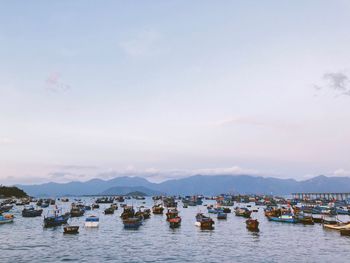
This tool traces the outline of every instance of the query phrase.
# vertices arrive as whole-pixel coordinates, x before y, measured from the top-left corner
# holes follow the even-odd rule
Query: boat
[[[124,209],[120,217],[123,219],[125,219],[130,218],[135,216],[135,211],[133,207],[131,206],[126,206],[122,209]]]
[[[100,208],[99,204],[95,203],[93,204],[92,205],[92,209],[99,209]]]
[[[64,213],[63,214],[62,209],[57,209],[50,211],[49,210],[47,216],[44,217],[44,227],[53,227],[62,225],[67,223],[68,220],[70,216],[70,213]]]
[[[106,197],[100,197],[102,198],[97,198],[96,201],[96,203],[101,204],[106,204],[113,203],[114,199],[113,197],[108,197],[110,198]]]
[[[80,217],[84,215],[85,211],[85,210],[80,208],[77,206],[73,205],[70,211],[71,217]]]
[[[246,228],[251,231],[259,231],[259,223],[257,219],[250,219],[252,218],[246,220]]]
[[[104,212],[105,215],[112,214],[114,214],[115,209],[113,209],[115,208],[111,206],[111,207],[105,209]]]
[[[157,204],[156,206],[155,204],[152,208],[153,215],[154,214],[163,214],[164,208],[161,204]]]
[[[79,233],[79,226],[65,226],[64,229],[64,234],[75,234]]]
[[[344,236],[350,236],[350,229],[341,229],[340,232],[341,235]]]
[[[334,217],[323,217],[322,222],[324,224],[330,225],[334,225],[338,224],[338,222],[336,218]]]
[[[231,209],[227,207],[224,207],[223,210],[224,213],[231,213]]]
[[[177,217],[179,212],[178,211],[176,208],[171,208],[173,209],[168,209],[167,214],[166,212],[167,221],[169,221],[169,219],[175,218]]]
[[[5,213],[10,211],[13,207],[13,205],[9,204],[3,204],[5,205],[1,205],[0,208],[0,214],[5,212]]]
[[[24,207],[24,209],[22,211],[22,216],[25,217],[38,217],[42,215],[43,209],[35,209],[34,206],[26,206],[28,207]]]
[[[308,215],[306,215],[302,212],[300,213],[295,215],[295,217],[298,221],[298,222],[303,224],[306,225],[314,225],[313,217]]]
[[[212,218],[206,216],[201,213],[198,213],[196,216],[196,221],[195,225],[200,227],[202,229],[206,229],[211,230],[215,228],[212,226],[216,223],[212,220]]]
[[[124,228],[131,229],[135,229],[139,228],[142,224],[142,219],[141,219],[138,217],[131,217],[129,218],[123,219],[123,222]]]
[[[178,228],[181,224],[181,217],[177,216],[176,217],[168,219],[170,229],[171,228]]]
[[[285,215],[282,215],[278,217],[268,217],[268,220],[271,221],[277,222],[290,223],[297,223],[299,222],[293,215],[287,214],[283,214]]]
[[[241,216],[247,218],[249,218],[251,215],[252,211],[251,211],[247,208],[236,208],[235,211],[235,215],[237,216]]]
[[[323,227],[327,229],[335,230],[339,230],[350,229],[350,222],[345,222],[347,223],[338,223],[334,225],[335,224],[324,224]]]
[[[323,223],[323,217],[312,216],[312,218],[315,224],[316,223]]]
[[[151,210],[147,208],[144,208],[143,206],[139,208],[139,210],[135,213],[135,217],[140,217],[142,219],[149,219],[151,214]]]
[[[176,202],[174,197],[167,197],[163,199],[164,206],[167,207],[177,207],[177,202]]]
[[[11,223],[14,221],[14,216],[11,214],[6,214],[4,215],[0,214],[0,224]]]
[[[118,196],[114,198],[116,199],[115,200],[118,202],[124,202],[124,197],[122,196]]]
[[[45,202],[40,205],[41,208],[45,208],[49,207],[50,204]]]
[[[99,217],[93,215],[88,217],[85,220],[85,227],[92,228],[97,228],[99,225]]]
[[[225,213],[221,211],[217,213],[217,219],[220,220],[227,219],[227,213]]]

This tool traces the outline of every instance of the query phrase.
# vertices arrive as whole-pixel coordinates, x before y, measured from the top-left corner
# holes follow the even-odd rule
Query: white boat
[[[86,218],[85,223],[85,227],[94,228],[98,227],[99,225],[99,217],[95,216],[90,216]]]

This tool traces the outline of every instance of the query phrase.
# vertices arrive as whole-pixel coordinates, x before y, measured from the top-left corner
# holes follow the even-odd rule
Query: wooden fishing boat
[[[350,229],[341,229],[340,232],[341,235],[346,236],[350,236]]]
[[[85,220],[85,227],[91,228],[95,228],[99,227],[99,217],[93,215],[88,217]]]
[[[5,205],[1,205],[0,208],[0,214],[5,212],[5,213],[10,211],[13,207],[13,205],[9,204],[3,204]]]
[[[224,207],[223,210],[224,213],[231,213],[231,209],[227,207]]]
[[[46,215],[44,218],[44,227],[54,227],[66,224],[70,216],[70,213],[64,213],[63,214],[62,209],[59,209],[58,210],[57,208],[51,211],[48,211],[47,217]]]
[[[316,223],[323,223],[323,218],[321,217],[312,216],[312,218],[315,224]]]
[[[73,205],[70,211],[71,217],[80,217],[84,215],[85,211],[85,210],[78,207],[74,205]]]
[[[96,201],[96,203],[101,204],[109,204],[113,203],[114,199],[113,197],[100,197],[102,198],[97,198]]]
[[[75,234],[79,233],[79,226],[65,226],[64,229],[64,234]]]
[[[324,224],[323,227],[327,229],[336,230],[343,230],[350,229],[350,222],[345,222],[347,223],[337,223],[336,225],[330,224]]]
[[[175,208],[171,209],[168,209],[167,214],[166,212],[167,221],[169,221],[169,219],[176,218],[178,215],[179,211]]]
[[[295,217],[298,221],[298,222],[303,224],[306,225],[314,225],[313,217],[311,216],[305,215],[305,214],[301,212],[301,213],[295,215]]]
[[[235,211],[235,215],[237,216],[241,216],[247,218],[249,218],[251,215],[252,211],[248,210],[250,209],[244,208],[236,208]]]
[[[130,218],[135,216],[135,211],[133,207],[131,206],[125,206],[123,209],[123,211],[121,215],[121,218],[124,219]]]
[[[99,209],[100,208],[99,204],[95,203],[93,204],[92,205],[92,209]]]
[[[35,209],[34,206],[27,206],[29,207],[25,207],[22,211],[22,216],[25,217],[38,217],[42,215],[43,209]]]
[[[246,222],[246,227],[248,230],[255,231],[259,231],[259,223],[257,219],[247,219]]]
[[[157,204],[159,205],[154,205],[152,208],[153,215],[154,214],[163,214],[164,208],[161,204]]]
[[[163,199],[164,206],[167,207],[177,207],[177,201],[176,203],[175,198],[171,197],[167,197]]]
[[[131,229],[138,229],[142,224],[142,219],[141,219],[138,217],[132,217],[124,219],[123,218],[123,222],[124,228]]]
[[[168,220],[169,224],[169,227],[172,228],[178,228],[181,224],[181,217],[177,216],[173,218],[171,218]]]
[[[206,229],[210,230],[214,229],[213,225],[216,223],[209,217],[205,216],[201,213],[198,213],[196,216],[196,221],[195,225],[200,227],[202,229]]]
[[[138,211],[135,214],[136,217],[140,217],[142,219],[149,219],[151,214],[151,210],[143,207],[140,207]]]
[[[105,215],[114,214],[115,209],[112,207],[108,207],[110,208],[106,208],[104,211],[104,213]]]
[[[277,217],[281,216],[282,212],[281,214],[281,209],[275,208],[273,207],[269,207],[265,209],[264,212],[265,216],[268,217]]]

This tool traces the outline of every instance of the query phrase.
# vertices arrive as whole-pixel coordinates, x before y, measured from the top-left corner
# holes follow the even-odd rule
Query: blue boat
[[[215,208],[208,208],[208,213],[210,213],[217,214],[218,212],[219,211]]]
[[[124,228],[131,229],[138,229],[142,224],[142,220],[138,217],[133,217],[129,218],[123,219]]]
[[[267,218],[271,221],[287,223],[298,223],[298,221],[294,216],[289,214],[284,214],[286,215],[282,215],[278,217],[269,217]]]
[[[95,228],[99,226],[99,217],[93,215],[88,217],[87,217],[85,221],[85,227]]]
[[[49,211],[47,216],[44,217],[44,227],[53,227],[62,225],[67,223],[68,220],[70,216],[70,213],[62,213],[62,209],[54,209],[56,210]]]
[[[217,217],[217,219],[227,219],[227,213],[221,212],[222,211],[218,212]]]
[[[10,214],[2,215],[0,213],[0,224],[11,223],[13,222],[14,218],[14,216]]]

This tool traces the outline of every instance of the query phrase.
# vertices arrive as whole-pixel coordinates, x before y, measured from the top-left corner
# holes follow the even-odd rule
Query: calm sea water
[[[137,230],[125,230],[120,218],[121,208],[113,215],[106,215],[102,213],[104,208],[110,205],[100,205],[100,210],[88,211],[85,215],[96,214],[100,216],[100,227],[96,229],[87,229],[83,228],[85,217],[69,219],[71,224],[80,226],[80,233],[76,235],[63,235],[63,227],[48,229],[43,229],[43,218],[23,218],[20,213],[23,207],[13,208],[16,218],[13,224],[0,225],[0,262],[73,262],[221,262],[350,262],[350,238],[340,236],[339,232],[324,230],[321,225],[307,226],[270,222],[264,217],[262,207],[254,216],[260,220],[260,233],[249,232],[245,227],[245,219],[236,216],[232,213],[228,215],[228,219],[217,221],[215,215],[215,229],[211,231],[203,231],[194,225],[196,212],[206,212],[206,206],[190,207],[185,209],[179,204],[180,214],[182,218],[182,224],[180,228],[174,230],[170,229],[164,215],[153,215]],[[141,205],[143,201],[127,200],[128,204]],[[57,202],[57,205],[69,209],[70,203],[63,203]],[[152,207],[153,201],[147,198],[145,206]],[[84,198],[87,204],[93,203],[91,198]]]

